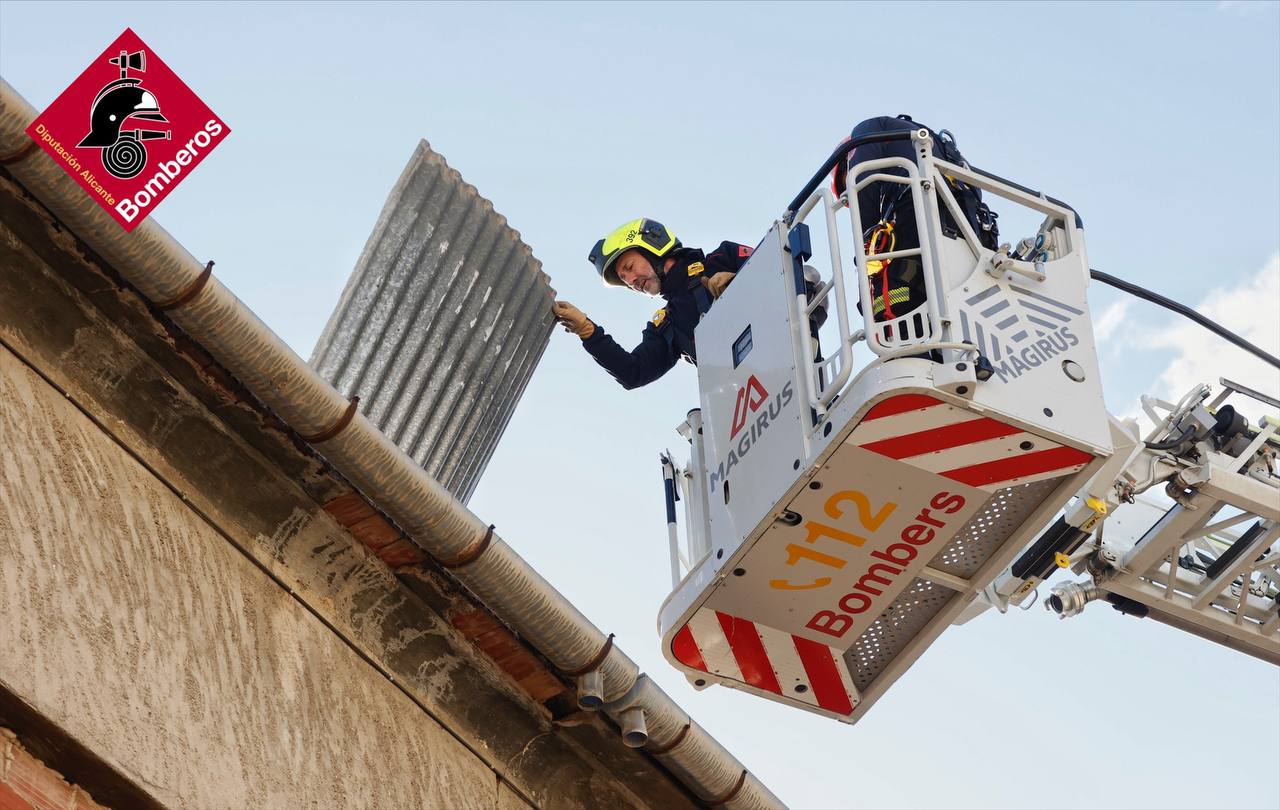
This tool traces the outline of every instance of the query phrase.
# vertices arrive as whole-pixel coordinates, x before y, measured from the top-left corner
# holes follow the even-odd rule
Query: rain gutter
[[[24,132],[38,112],[0,77],[0,164],[124,277],[202,345],[370,500],[394,519],[416,545],[446,568],[567,676],[578,678],[582,706],[601,709],[618,724],[629,747],[643,747],[705,804],[743,810],[784,807],[780,800],[642,672],[630,658],[546,581],[488,526],[429,476],[284,343],[264,323],[166,231],[150,219],[128,234]]]

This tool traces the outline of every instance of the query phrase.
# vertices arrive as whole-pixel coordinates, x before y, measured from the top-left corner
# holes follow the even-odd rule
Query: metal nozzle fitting
[[[1056,586],[1051,590],[1051,594],[1045,601],[1046,608],[1058,614],[1060,618],[1072,617],[1080,614],[1088,603],[1096,600],[1105,598],[1107,592],[1096,585],[1089,583],[1083,583],[1070,582]]]

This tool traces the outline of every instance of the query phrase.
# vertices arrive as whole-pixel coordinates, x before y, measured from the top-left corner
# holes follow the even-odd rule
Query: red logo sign
[[[27,128],[27,133],[129,232],[231,132],[228,127],[203,103],[131,29],[127,29]]]
[[[734,438],[745,426],[749,412],[755,412],[764,404],[768,397],[767,391],[754,375],[751,375],[743,388],[738,391],[731,426],[730,440]]]

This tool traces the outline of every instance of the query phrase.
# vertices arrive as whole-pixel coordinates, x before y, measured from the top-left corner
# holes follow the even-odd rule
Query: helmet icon
[[[166,130],[122,129],[129,119],[168,122],[160,111],[159,103],[154,94],[141,86],[141,79],[127,76],[130,69],[145,72],[145,51],[128,52],[121,51],[119,57],[109,58],[109,62],[120,67],[121,78],[107,84],[95,97],[90,114],[90,131],[77,146],[103,149],[102,160],[107,171],[117,178],[124,179],[132,178],[142,171],[148,160],[143,140],[169,139],[171,133]]]

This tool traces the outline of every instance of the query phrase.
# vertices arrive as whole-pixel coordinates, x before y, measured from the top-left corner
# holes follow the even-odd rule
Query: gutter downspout
[[[632,729],[628,744],[640,743],[680,781],[708,805],[747,810],[785,807],[778,798],[646,676],[627,656],[485,524],[442,487],[359,413],[159,225],[149,219],[128,234],[24,132],[37,113],[4,79],[0,77],[0,162],[37,198],[148,298],[162,308],[302,437],[309,437],[319,453],[354,485],[395,520],[421,550],[452,568],[454,575],[564,673],[601,672],[603,710],[621,726]],[[643,734],[635,734],[636,708],[641,711]]]

